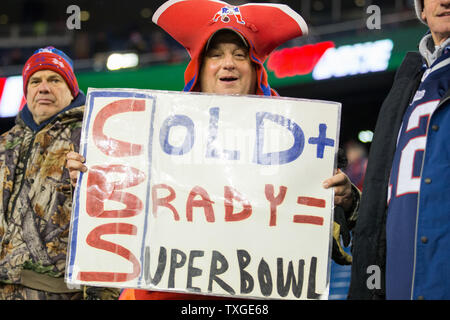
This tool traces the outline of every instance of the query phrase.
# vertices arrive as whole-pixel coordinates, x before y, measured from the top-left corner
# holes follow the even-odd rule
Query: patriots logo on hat
[[[238,23],[243,24],[245,25],[245,21],[242,18],[242,16],[238,7],[226,6],[227,7],[222,7],[215,15],[212,20],[215,22],[217,22],[219,18],[220,18],[222,22],[226,23],[230,22],[230,15],[234,15]]]

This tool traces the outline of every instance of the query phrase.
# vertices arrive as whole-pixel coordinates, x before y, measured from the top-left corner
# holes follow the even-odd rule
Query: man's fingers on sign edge
[[[345,176],[342,172],[338,172],[337,174],[327,179],[323,182],[323,186],[324,188],[328,188],[337,186],[344,185],[346,181]]]
[[[88,169],[87,168],[81,161],[75,160],[68,160],[66,164],[66,165],[70,172],[75,171],[80,171],[84,172]]]
[[[80,154],[73,151],[69,151],[71,152],[67,153],[67,159],[69,160],[73,160],[81,162],[85,162],[85,158]]]

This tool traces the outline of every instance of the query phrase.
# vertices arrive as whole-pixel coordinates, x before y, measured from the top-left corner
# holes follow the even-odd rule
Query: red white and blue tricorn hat
[[[186,48],[191,58],[185,72],[185,84],[184,91],[198,91],[197,83],[203,52],[206,45],[211,38],[218,30],[225,29],[233,30],[246,40],[248,45],[251,59],[257,66],[257,95],[278,95],[268,84],[268,78],[263,63],[274,49],[289,40],[307,34],[308,28],[303,18],[288,6],[281,4],[273,4],[251,3],[238,6],[232,6],[225,2],[216,0],[169,0],[159,7],[152,17],[152,21],[167,32],[182,45]]]

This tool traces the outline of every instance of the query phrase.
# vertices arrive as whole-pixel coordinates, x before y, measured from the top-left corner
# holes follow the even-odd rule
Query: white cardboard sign
[[[297,299],[326,299],[328,295],[331,243],[333,191],[322,189],[322,181],[331,176],[336,165],[341,104],[333,102],[287,98],[273,98],[254,96],[233,96],[132,89],[88,89],[80,152],[87,160],[88,171],[80,175],[74,197],[66,278],[69,284],[170,291],[250,298]]]

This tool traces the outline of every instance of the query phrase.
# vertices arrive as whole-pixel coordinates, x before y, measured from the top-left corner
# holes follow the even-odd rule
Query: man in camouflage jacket
[[[96,288],[69,289],[64,280],[72,200],[72,189],[68,171],[65,167],[66,155],[69,151],[78,150],[79,146],[85,99],[84,94],[79,90],[70,59],[62,52],[50,46],[36,51],[25,64],[23,72],[24,90],[27,103],[17,116],[15,126],[0,137],[0,299],[116,299],[119,293],[118,289]]]

